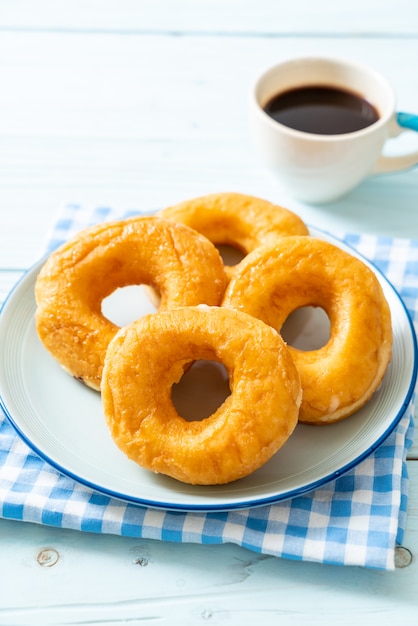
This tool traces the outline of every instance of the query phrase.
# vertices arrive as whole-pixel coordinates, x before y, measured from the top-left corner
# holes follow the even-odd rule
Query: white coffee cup
[[[403,170],[418,163],[418,152],[397,156],[384,156],[382,152],[385,142],[406,130],[418,130],[418,116],[396,112],[394,92],[389,83],[377,72],[363,65],[340,59],[307,57],[289,60],[270,68],[258,78],[251,92],[250,105],[250,128],[258,151],[263,161],[276,175],[286,189],[297,198],[307,202],[316,203],[331,201],[343,195],[356,186],[370,174]],[[325,86],[349,91],[358,95],[373,105],[378,113],[378,119],[368,127],[352,132],[325,135],[296,130],[277,121],[265,112],[264,107],[273,96],[294,89],[308,86]]]

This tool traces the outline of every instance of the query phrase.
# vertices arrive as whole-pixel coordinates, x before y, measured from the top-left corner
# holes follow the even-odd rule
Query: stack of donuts
[[[350,416],[369,400],[380,384],[391,358],[392,334],[390,311],[380,284],[373,271],[361,260],[327,241],[311,236],[305,223],[291,211],[261,199],[237,193],[220,193],[193,199],[165,209],[155,216],[142,216],[88,227],[49,256],[42,268],[35,284],[37,333],[46,349],[70,375],[101,393],[104,416],[117,447],[142,467],[194,485],[226,484],[256,471],[284,445],[299,422],[327,425]],[[217,361],[227,368],[231,393],[214,413],[205,419],[185,420],[173,406],[172,389],[192,363],[201,360]],[[284,322],[294,310],[309,306],[322,307],[330,321],[330,339],[319,349],[304,351],[286,344],[281,335]],[[145,284],[159,309],[121,328],[102,315],[102,301],[119,287]],[[232,267],[224,264],[218,249],[223,244],[239,250],[243,258]]]

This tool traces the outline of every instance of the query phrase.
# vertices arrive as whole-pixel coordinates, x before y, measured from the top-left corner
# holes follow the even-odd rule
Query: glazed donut
[[[289,210],[253,196],[236,193],[218,193],[192,199],[164,209],[157,214],[166,219],[183,223],[201,233],[216,245],[229,245],[241,251],[244,256],[261,245],[272,241],[280,237],[291,235],[309,235],[308,229],[300,217]],[[233,266],[225,265],[225,271],[229,280],[239,264]]]
[[[145,316],[120,330],[109,345],[102,377],[102,400],[105,418],[115,443],[129,458],[148,470],[166,475],[189,484],[211,485],[227,483],[248,475],[265,463],[287,440],[297,424],[301,393],[299,375],[280,335],[266,324],[241,312],[217,307],[186,307]],[[231,393],[217,410],[206,419],[188,421],[179,415],[172,402],[171,392],[173,384],[179,382],[188,364],[196,359],[222,362],[228,372]]]
[[[381,382],[391,357],[392,335],[390,310],[377,277],[365,263],[337,246],[317,238],[295,236],[256,250],[248,256],[226,290],[222,306],[240,310],[261,319],[280,332],[287,317],[298,308],[310,306],[320,307],[327,313],[330,323],[330,336],[327,344],[311,352],[288,347],[300,374],[303,392],[300,421],[310,423],[330,423],[343,419],[357,410],[370,398]]]
[[[43,344],[67,372],[94,389],[99,390],[104,359],[108,344],[119,328],[104,316],[101,309],[102,301],[119,287],[131,285],[150,285],[161,294],[160,309],[204,303],[211,305],[220,305],[226,282],[222,261],[218,252],[211,242],[190,228],[154,217],[143,216],[89,227],[51,254],[38,275],[35,290],[37,304],[36,317],[37,332]]]

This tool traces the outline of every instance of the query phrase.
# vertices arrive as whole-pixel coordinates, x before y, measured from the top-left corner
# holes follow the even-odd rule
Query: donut
[[[212,194],[185,201],[164,209],[158,213],[162,218],[182,223],[201,233],[216,245],[228,245],[240,251],[244,257],[259,246],[284,236],[293,235],[309,235],[308,229],[300,217],[289,210],[265,200],[249,195],[225,192],[225,193]],[[229,280],[240,265],[225,265],[225,271]]]
[[[201,307],[197,306],[165,311],[143,317],[121,329],[109,344],[102,377],[102,399],[104,415],[114,441],[127,457],[146,469],[190,484],[209,485],[229,483],[254,472],[282,447],[297,425],[301,394],[299,375],[280,335],[266,324],[241,312],[219,307]],[[198,360],[209,360],[223,363],[229,375],[230,394],[214,413],[202,420],[185,420],[175,409],[171,396],[173,384],[180,381],[188,364]]]
[[[280,332],[285,321],[293,311],[307,306],[320,307],[327,313],[330,323],[330,336],[326,344],[318,349],[307,351],[288,346],[301,378],[303,394],[300,416],[300,422],[319,424],[335,422],[351,415],[370,399],[382,380],[391,357],[392,335],[390,310],[376,275],[364,262],[333,244],[315,237],[301,237],[295,236],[255,250],[247,257],[226,289],[222,306],[236,309],[259,318]]]
[[[103,300],[118,288],[130,285],[151,285],[161,296],[160,309],[204,303],[211,305],[219,305],[227,282],[221,257],[211,242],[188,227],[158,218],[142,216],[93,226],[85,229],[49,256],[38,275],[35,287],[37,332],[45,347],[67,372],[93,389],[99,390],[104,359],[108,344],[119,328],[103,315],[101,307]]]

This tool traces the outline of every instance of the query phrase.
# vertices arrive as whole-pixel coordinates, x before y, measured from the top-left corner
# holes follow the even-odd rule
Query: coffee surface
[[[282,124],[297,130],[309,133],[330,135],[354,132],[370,126],[378,120],[379,116],[374,106],[366,100],[354,93],[326,86],[308,86],[280,93],[271,98],[264,107],[265,112],[271,117]]]

